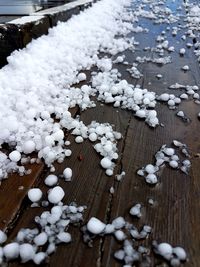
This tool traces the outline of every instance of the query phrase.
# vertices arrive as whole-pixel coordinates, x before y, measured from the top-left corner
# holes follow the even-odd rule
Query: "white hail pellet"
[[[14,243],[6,244],[8,245],[4,246],[3,251],[3,253],[7,260],[12,260],[18,258],[19,254],[19,244],[16,242],[12,242]]]
[[[65,155],[66,157],[70,157],[72,153],[73,152],[69,149],[66,149],[65,151]]]
[[[179,111],[179,113],[178,111],[176,115],[183,118],[184,116],[185,118],[185,115],[183,111]]]
[[[51,174],[47,176],[44,181],[45,184],[50,187],[56,185],[58,181],[58,177],[55,175]]]
[[[129,212],[132,216],[136,216],[136,217],[140,218],[142,214],[141,213],[141,206],[142,208],[141,204],[137,204],[135,205],[131,208]]]
[[[178,260],[185,261],[187,257],[187,255],[185,251],[182,247],[174,247],[173,250],[173,254],[174,254],[180,259]]]
[[[174,160],[171,160],[169,163],[169,165],[173,168],[177,168],[178,166],[178,162]]]
[[[114,232],[115,237],[118,241],[122,241],[126,239],[126,236],[124,232],[120,230],[118,230]]]
[[[188,99],[188,95],[184,93],[180,95],[180,98],[183,99]]]
[[[83,81],[87,79],[87,77],[85,73],[79,73],[77,77],[77,78],[79,81]]]
[[[0,231],[0,244],[2,244],[7,240],[7,236],[1,229]]]
[[[29,140],[27,141],[23,144],[23,148],[22,149],[25,154],[29,154],[33,152],[34,150],[35,152],[35,146],[36,148],[35,142],[31,141],[33,140]]]
[[[172,256],[173,250],[171,245],[167,243],[160,243],[157,248],[158,253],[163,257],[168,260],[170,260],[170,259]]]
[[[28,197],[31,202],[36,203],[34,202],[39,202],[42,197],[42,191],[38,188],[33,188],[29,190],[28,193]]]
[[[87,229],[90,233],[98,235],[99,234],[103,232],[106,226],[105,224],[98,219],[94,217],[90,218],[90,219],[87,224]]]
[[[182,54],[182,57],[185,53],[187,51],[183,48],[181,48],[179,52],[181,56]]]
[[[36,265],[40,265],[46,258],[47,254],[46,256],[46,253],[42,252],[38,252],[37,255],[36,253],[33,259],[33,260]]]
[[[172,148],[164,148],[163,152],[168,156],[171,156],[175,154],[175,150]]]
[[[158,178],[157,177],[155,174],[148,174],[145,178],[146,182],[150,184],[156,184],[158,182]]]
[[[175,106],[175,101],[171,99],[167,102],[168,105],[172,107]]]
[[[101,165],[104,169],[108,169],[112,167],[112,161],[108,158],[106,157],[102,159],[100,163]]]
[[[67,243],[71,242],[72,239],[70,234],[66,232],[62,232],[58,234],[57,237],[58,238],[60,242]]]
[[[95,142],[97,139],[97,134],[95,133],[90,133],[89,138],[89,139],[91,142]]]
[[[38,246],[42,246],[47,243],[48,238],[47,234],[44,232],[41,233],[34,238],[34,243]]]
[[[54,204],[58,204],[63,198],[65,194],[63,190],[60,186],[57,186],[55,187],[48,192],[48,199],[50,203]]]
[[[72,175],[72,169],[70,168],[65,168],[63,172],[63,174],[65,181],[71,181]]]
[[[146,111],[141,109],[137,111],[136,111],[135,115],[140,118],[145,118],[146,116]]]
[[[120,216],[120,217],[115,218],[112,222],[112,225],[116,228],[114,229],[118,229],[116,230],[123,228],[125,226],[126,222],[124,218]]]
[[[113,174],[113,170],[111,169],[106,169],[106,172],[105,172],[107,176],[112,176]]]
[[[146,164],[145,170],[148,174],[152,174],[156,172],[156,170],[155,166],[151,165],[153,164],[148,164],[147,166]]]
[[[183,71],[188,71],[190,69],[188,65],[186,65],[181,68]]]
[[[9,154],[9,156],[10,160],[14,162],[18,162],[21,158],[21,153],[19,151],[15,150],[13,151]]]
[[[32,247],[32,245],[28,243],[23,243],[25,244],[20,245],[19,249],[19,253],[22,263],[25,263],[33,259],[35,255],[35,249],[33,245]]]
[[[82,143],[84,140],[82,136],[78,136],[75,138],[75,142],[78,143]]]

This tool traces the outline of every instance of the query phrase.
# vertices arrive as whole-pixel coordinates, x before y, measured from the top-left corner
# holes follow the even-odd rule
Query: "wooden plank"
[[[86,221],[92,216],[96,216],[106,222],[106,220],[109,204],[109,200],[110,196],[109,191],[114,182],[114,177],[106,177],[104,170],[99,166],[100,158],[94,150],[90,142],[86,141],[82,144],[78,144],[74,143],[74,136],[69,139],[72,142],[73,152],[72,156],[63,163],[56,165],[56,174],[62,174],[65,167],[71,167],[73,171],[73,181],[69,183],[69,182],[60,181],[60,183],[64,189],[65,193],[64,203],[77,202],[75,203],[82,205],[87,205],[87,209],[84,216]],[[73,244],[66,246],[62,245],[58,247],[57,252],[51,256],[49,264],[51,266],[63,266],[63,262],[67,262],[68,266],[95,266],[98,260],[101,246],[101,241],[97,239],[94,243],[94,249],[89,249],[82,241],[82,235],[79,229],[72,229]],[[86,111],[81,115],[81,119],[88,125],[93,119],[99,122],[109,122],[116,125],[116,130],[120,131],[123,134],[125,134],[129,119],[131,114],[125,111],[117,112],[118,110],[106,105],[97,104],[95,111],[92,109]],[[41,210],[41,208],[31,208],[24,210],[10,235],[10,240],[14,239],[14,238],[21,227],[34,227],[33,219]],[[44,178],[41,178],[41,182],[39,186],[44,192],[48,190],[43,183]],[[119,145],[119,154],[123,147],[123,141],[121,141]],[[20,263],[13,263],[9,266],[20,266]],[[79,162],[78,157],[81,153],[83,160]]]
[[[165,241],[175,245],[183,246],[187,251],[190,261],[184,265],[190,267],[195,266],[199,266],[200,258],[197,247],[199,246],[200,240],[198,235],[199,227],[200,211],[198,205],[200,198],[199,190],[200,184],[198,170],[199,158],[193,157],[199,150],[199,136],[200,126],[197,116],[200,107],[191,100],[182,103],[178,109],[184,111],[191,120],[190,124],[183,123],[179,118],[175,116],[176,111],[169,111],[167,107],[162,104],[158,104],[156,108],[158,112],[160,121],[166,126],[164,128],[160,127],[154,130],[150,129],[141,122],[136,121],[133,117],[130,123],[125,143],[125,148],[122,160],[122,164],[126,172],[126,175],[122,183],[117,186],[115,191],[111,213],[111,220],[118,216],[123,216],[129,221],[140,227],[147,224],[153,227],[153,234],[148,240],[140,243],[151,247],[152,240]],[[187,50],[186,57],[181,57],[177,54],[172,54],[173,66],[171,64],[163,66],[162,68],[151,63],[141,65],[144,76],[139,82],[143,87],[158,93],[168,92],[178,94],[183,93],[179,90],[173,91],[168,90],[168,86],[174,83],[178,82],[185,85],[192,85],[199,84],[199,67],[192,50]],[[192,166],[189,177],[179,172],[166,167],[162,174],[161,181],[155,188],[147,185],[143,178],[136,175],[137,169],[145,165],[154,161],[153,156],[163,143],[170,145],[173,139],[179,140],[188,144],[192,155]],[[102,266],[108,267],[121,266],[113,257],[113,252],[121,246],[111,237],[105,239],[102,250],[104,251],[102,259]],[[143,207],[143,215],[140,220],[131,218],[129,214],[129,210],[135,203],[142,203]],[[155,33],[157,34],[163,30],[161,25],[152,26],[150,34]],[[174,45],[178,52],[181,45],[177,43],[177,38],[170,38],[170,45]],[[190,66],[192,72],[184,73],[179,69],[186,64]],[[146,42],[141,43],[144,47],[150,45],[155,36],[146,38]],[[156,201],[154,206],[147,204],[150,197]],[[163,74],[164,79],[158,80],[154,77],[159,73]],[[156,266],[160,263],[152,257],[152,261],[151,266]],[[137,55],[144,54],[141,50]],[[139,39],[143,41],[141,33]],[[157,30],[153,30],[156,26]]]
[[[0,187],[0,229],[3,230],[8,230],[8,228],[12,226],[9,224],[11,224],[17,215],[21,207],[24,198],[27,194],[27,192],[33,185],[37,179],[37,178],[41,173],[45,164],[42,163],[26,166],[27,168],[31,168],[32,171],[30,175],[20,176],[16,173],[9,176],[9,180],[3,181]]]
[[[29,164],[24,167],[31,170],[31,174],[23,176],[20,176],[16,173],[9,175],[8,179],[3,180],[0,189],[0,229],[5,231],[9,231],[9,228],[12,228],[14,223],[18,216],[25,208],[27,202],[25,198],[26,198],[28,190],[32,187],[36,186],[40,182],[38,177],[44,176],[46,172],[45,165],[42,161],[40,164]],[[78,113],[78,107],[71,109],[72,116],[76,116],[77,111]],[[37,155],[32,156],[37,158]],[[66,133],[67,136],[70,133]],[[25,205],[24,207],[23,202]]]
[[[182,103],[178,109],[184,111],[192,121],[188,124],[183,123],[179,118],[175,116],[175,111],[171,111],[163,104],[157,104],[157,109],[160,121],[166,126],[150,129],[144,122],[134,118],[131,112],[115,109],[109,106],[98,104],[96,109],[86,110],[80,117],[87,125],[93,120],[113,123],[118,131],[122,132],[124,139],[119,144],[120,158],[117,164],[116,172],[122,169],[126,171],[126,176],[121,183],[117,183],[113,177],[106,177],[99,165],[100,158],[87,140],[82,144],[76,144],[73,137],[68,137],[72,141],[73,155],[61,164],[56,164],[56,174],[61,174],[65,167],[70,167],[74,170],[72,183],[60,182],[66,193],[64,201],[68,203],[74,201],[81,205],[85,203],[88,207],[84,217],[86,222],[93,215],[106,222],[111,222],[116,216],[123,216],[138,227],[148,223],[153,228],[153,232],[149,240],[140,243],[150,246],[153,239],[183,246],[189,254],[190,261],[184,265],[188,267],[198,267],[200,260],[198,249],[200,241],[198,234],[200,214],[199,206],[200,198],[200,185],[198,168],[200,161],[195,155],[200,152],[199,138],[200,124],[196,117],[200,107],[190,100]],[[113,257],[113,252],[121,246],[112,237],[100,238],[95,239],[92,249],[83,244],[81,232],[76,228],[72,228],[73,243],[67,246],[63,245],[59,246],[56,253],[50,259],[48,265],[59,267],[64,265],[84,267],[89,266],[107,267],[122,266]],[[137,82],[145,88],[159,93],[166,92],[175,93],[167,87],[176,82],[184,84],[199,84],[199,68],[192,51],[188,49],[185,57],[181,57],[176,53],[172,54],[173,63],[162,67],[149,63],[140,65],[144,77]],[[136,175],[137,169],[149,163],[153,162],[155,154],[162,144],[170,144],[173,139],[177,139],[187,144],[191,150],[192,158],[192,167],[189,177],[178,171],[165,168],[162,174],[160,183],[155,187],[148,186],[142,178]],[[38,208],[29,208],[27,203],[27,208],[22,210],[21,215],[11,229],[10,240],[14,239],[20,227],[34,227],[33,218],[45,209]],[[155,38],[167,25],[155,25],[147,20],[140,20],[151,29],[144,41],[144,33],[136,35],[141,42],[142,46],[155,45]],[[139,220],[131,218],[128,211],[132,205],[139,202],[143,204],[143,217]],[[184,31],[181,31],[176,38],[168,36],[171,45],[175,45],[177,52],[184,43],[180,39]],[[118,67],[122,73],[123,77],[132,83],[136,83],[126,71],[126,66],[120,65]],[[143,55],[144,51],[138,50],[136,54],[126,51],[127,59],[132,63],[137,55]],[[43,185],[44,174],[39,177],[39,186],[46,195],[48,189]],[[190,65],[191,69],[188,73],[184,73],[179,69],[185,64]],[[112,199],[109,191],[111,186],[115,186],[115,192]],[[151,206],[147,203],[150,198],[155,199],[155,205]],[[164,74],[163,79],[158,80],[154,77],[159,73]],[[154,261],[152,256],[152,266],[159,264],[159,260]],[[22,266],[17,262],[9,264],[9,266]],[[77,160],[81,153],[83,161]],[[182,90],[176,90],[175,94],[180,93]],[[25,266],[34,266],[31,262]]]

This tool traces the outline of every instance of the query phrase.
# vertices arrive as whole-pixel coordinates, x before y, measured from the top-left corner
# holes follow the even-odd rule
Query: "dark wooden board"
[[[122,216],[137,226],[148,224],[152,227],[153,231],[148,240],[141,243],[150,246],[153,239],[182,246],[186,249],[190,260],[184,266],[189,267],[199,267],[200,257],[199,249],[200,241],[199,233],[200,209],[200,189],[199,170],[200,158],[196,156],[200,151],[200,121],[196,118],[200,108],[191,100],[183,101],[176,111],[170,110],[163,103],[158,103],[156,108],[160,122],[164,124],[164,128],[160,126],[155,129],[151,129],[142,121],[135,118],[131,112],[114,108],[108,105],[97,104],[96,108],[81,112],[81,119],[87,125],[93,120],[100,122],[108,122],[114,125],[115,129],[121,132],[123,137],[118,146],[120,158],[117,162],[115,173],[120,173],[123,169],[127,174],[121,182],[116,182],[115,177],[107,177],[99,164],[101,158],[94,150],[90,142],[86,141],[82,144],[75,144],[73,135],[68,137],[71,142],[72,156],[61,164],[56,164],[56,174],[61,175],[65,167],[71,167],[73,171],[73,178],[72,182],[59,181],[65,191],[64,203],[69,203],[74,201],[78,204],[87,206],[84,217],[84,224],[91,216],[95,216],[107,223],[118,216]],[[173,63],[161,67],[151,63],[140,64],[139,68],[144,75],[139,81],[132,79],[126,70],[127,66],[117,65],[123,77],[133,84],[139,84],[143,87],[158,93],[169,92],[176,94],[184,92],[180,90],[169,90],[168,86],[177,82],[186,85],[200,84],[200,76],[199,67],[192,49],[186,49],[185,57],[179,57],[178,50],[186,45],[181,39],[183,29],[176,37],[172,37],[169,31],[167,40],[176,48],[176,52],[171,54]],[[79,227],[70,228],[73,240],[72,244],[59,246],[55,254],[53,254],[46,265],[54,267],[68,266],[73,267],[92,267],[97,266],[107,267],[122,266],[113,257],[114,251],[122,245],[112,237],[96,238],[93,243],[93,248],[90,248],[82,242],[82,234]],[[173,139],[186,143],[190,149],[192,165],[189,177],[177,170],[173,170],[167,167],[163,170],[159,184],[154,187],[147,185],[142,177],[137,176],[136,171],[143,166],[154,161],[154,155],[159,149],[161,145],[166,144],[170,146]],[[39,170],[34,173],[34,179],[25,180],[27,184],[26,190],[16,195],[14,210],[3,211],[5,208],[0,206],[0,211],[10,216],[7,221],[13,221],[9,229],[9,240],[13,240],[20,228],[25,227],[34,227],[34,217],[43,211],[43,208],[31,208],[26,195],[29,188],[35,185],[40,186],[45,196],[48,189],[43,182],[48,172],[44,173]],[[137,56],[148,55],[149,52],[144,52],[142,48],[156,45],[155,39],[168,25],[155,25],[147,19],[141,19],[139,23],[151,30],[148,34],[143,33],[135,34],[135,39],[141,42],[136,53],[126,51],[126,58],[131,64]],[[3,183],[0,189],[11,192],[19,187],[25,177],[18,180],[15,175]],[[137,203],[142,203],[143,207],[141,219],[133,219],[129,214],[129,208]],[[191,123],[185,123],[175,115],[178,110],[183,110],[190,119]],[[191,70],[185,74],[180,68],[186,64],[190,66]],[[33,266],[33,263],[22,264],[15,262],[8,266]],[[152,207],[147,201],[151,198],[156,201]],[[112,185],[116,189],[113,196],[109,191]],[[159,80],[155,77],[159,73],[163,74],[163,78]],[[152,258],[152,267],[159,263]],[[1,193],[2,203],[6,203]],[[78,159],[81,154],[83,161]]]

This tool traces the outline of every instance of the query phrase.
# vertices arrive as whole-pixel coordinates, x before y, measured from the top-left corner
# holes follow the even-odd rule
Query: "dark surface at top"
[[[5,23],[12,20],[24,15],[28,15],[31,13],[39,11],[43,9],[45,9],[65,4],[66,3],[74,1],[72,0],[0,0],[0,23]]]
[[[39,10],[48,8],[64,4],[72,1],[62,0],[0,0],[0,16],[3,15],[27,15],[33,12],[39,11]]]

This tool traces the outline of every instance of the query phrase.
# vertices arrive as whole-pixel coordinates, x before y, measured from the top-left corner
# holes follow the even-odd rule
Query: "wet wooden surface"
[[[85,223],[91,216],[95,216],[107,223],[118,216],[122,216],[139,227],[145,224],[152,226],[153,232],[148,240],[140,244],[151,244],[152,240],[166,241],[174,245],[184,246],[188,254],[189,260],[184,266],[189,267],[199,267],[200,263],[200,203],[200,177],[199,173],[200,159],[194,155],[200,152],[200,123],[196,117],[200,109],[192,100],[182,102],[176,111],[169,110],[164,104],[157,104],[156,108],[160,122],[165,125],[152,130],[142,121],[135,118],[131,112],[114,108],[110,106],[97,103],[96,109],[90,109],[81,113],[81,118],[87,125],[93,120],[100,122],[108,122],[114,125],[115,130],[120,131],[123,137],[118,146],[120,156],[115,169],[115,175],[123,170],[127,173],[121,182],[117,182],[114,177],[107,177],[99,164],[100,158],[94,150],[91,143],[86,141],[82,144],[76,144],[71,134],[67,139],[71,141],[72,156],[61,164],[56,164],[56,174],[61,174],[66,167],[71,167],[73,171],[73,182],[60,182],[65,191],[65,203],[75,202],[80,205],[86,205],[87,209],[84,215]],[[21,178],[14,175],[8,180],[3,182],[0,188],[0,208],[1,228],[7,228],[9,235],[9,240],[13,240],[20,228],[25,227],[34,227],[34,217],[43,211],[43,208],[31,208],[26,196],[26,193],[30,187],[37,185],[45,192],[47,191],[43,181],[49,170],[43,171],[43,165],[32,166],[33,171],[31,175]],[[176,37],[172,37],[169,31],[168,38],[170,45],[175,46],[176,52],[171,54],[173,63],[161,67],[151,63],[143,63],[139,67],[144,76],[137,83],[148,89],[158,93],[169,92],[168,86],[177,82],[187,85],[200,85],[199,80],[200,74],[199,67],[192,49],[187,49],[185,57],[180,57],[178,52],[181,47],[185,47],[185,43],[181,39],[182,30]],[[92,249],[82,242],[82,234],[79,228],[73,228],[71,232],[73,240],[72,244],[59,246],[46,265],[60,267],[64,266],[77,267],[91,267],[98,266],[106,267],[123,266],[113,258],[113,253],[121,245],[112,237],[98,238],[94,240]],[[143,166],[154,161],[154,155],[163,144],[171,145],[173,139],[176,139],[187,144],[190,150],[192,165],[189,176],[184,174],[177,170],[173,170],[167,167],[163,171],[160,181],[154,188],[145,183],[144,179],[136,175],[136,171]],[[126,58],[129,62],[133,62],[137,55],[149,54],[142,49],[147,46],[156,46],[155,38],[168,25],[154,25],[150,20],[142,19],[139,24],[150,29],[149,34],[141,33],[135,35],[135,39],[141,43],[136,53],[126,52]],[[137,203],[141,203],[143,206],[141,219],[134,219],[129,216],[129,208]],[[185,123],[175,116],[177,110],[183,110],[190,119],[190,123]],[[117,65],[125,79],[134,84],[136,83],[125,70],[127,66]],[[15,262],[8,266],[33,266],[33,263],[22,264]],[[179,69],[186,64],[192,69],[186,73]],[[161,264],[152,257],[152,266],[167,266]],[[159,80],[155,77],[159,72],[164,77]],[[152,198],[156,203],[152,206],[147,201]],[[116,189],[113,195],[109,191],[112,186]],[[171,91],[177,95],[182,91]],[[19,191],[19,186],[24,186],[23,190]],[[83,161],[78,159],[81,154]]]

